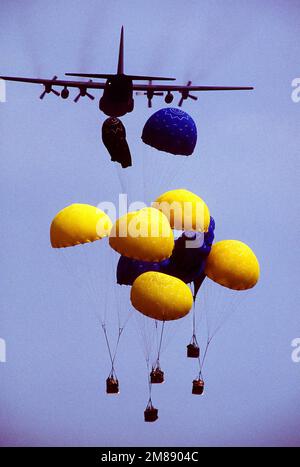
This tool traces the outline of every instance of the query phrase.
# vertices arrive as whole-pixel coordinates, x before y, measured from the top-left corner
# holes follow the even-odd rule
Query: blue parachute
[[[204,273],[205,261],[210,252],[214,237],[215,222],[211,216],[208,232],[203,234],[196,232],[183,232],[181,236],[175,241],[175,245],[171,257],[161,262],[149,262],[141,261],[122,256],[120,257],[117,268],[117,282],[121,285],[132,285],[135,279],[141,274],[148,271],[156,271],[165,273],[179,278],[187,283],[203,281],[205,276]]]
[[[121,256],[118,262],[117,269],[117,283],[121,285],[132,285],[136,278],[140,275],[146,272],[151,271],[164,272],[164,268],[166,268],[169,258],[161,262],[149,262],[137,260],[127,257]]]
[[[215,222],[211,216],[210,221],[209,229],[207,233],[192,232],[192,231],[183,232],[181,236],[175,241],[175,245],[167,266],[165,270],[166,273],[179,278],[187,283],[193,282],[193,281],[204,273],[205,261],[210,252],[214,237]]]
[[[197,141],[197,129],[194,120],[185,112],[177,108],[163,108],[153,114],[147,121],[143,129],[142,135],[142,139],[144,143],[153,147],[159,150],[178,155],[190,156],[193,152]]]

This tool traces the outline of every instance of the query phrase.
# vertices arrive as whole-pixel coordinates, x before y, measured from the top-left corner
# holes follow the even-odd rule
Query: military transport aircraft
[[[182,102],[188,98],[197,100],[196,96],[190,94],[190,91],[220,91],[243,90],[252,90],[252,87],[197,86],[191,85],[190,80],[186,85],[152,84],[153,81],[172,81],[176,78],[148,76],[130,75],[124,74],[124,30],[122,26],[119,48],[119,54],[117,70],[117,74],[73,73],[66,73],[66,76],[99,79],[106,79],[106,82],[95,82],[91,79],[87,81],[59,80],[56,75],[52,79],[30,78],[22,77],[0,76],[3,80],[27,83],[40,84],[44,86],[44,90],[40,96],[42,100],[46,94],[52,93],[66,100],[69,96],[69,88],[76,88],[80,91],[73,101],[77,103],[80,98],[86,96],[93,101],[95,97],[87,91],[92,90],[103,89],[103,94],[99,102],[99,108],[107,115],[113,117],[118,117],[133,111],[134,105],[133,92],[146,95],[148,100],[148,106],[151,107],[151,101],[154,96],[161,96],[165,94],[165,102],[168,104],[172,102],[174,97],[172,92],[178,92],[182,95],[178,104],[181,108]],[[132,81],[148,81],[148,84],[137,84]],[[52,86],[58,86],[63,88],[60,93]]]

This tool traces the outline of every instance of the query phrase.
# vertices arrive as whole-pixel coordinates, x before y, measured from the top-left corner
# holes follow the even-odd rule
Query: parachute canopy
[[[236,290],[244,290],[252,288],[258,282],[260,271],[259,262],[251,248],[241,241],[233,240],[224,240],[218,242],[213,245],[205,266],[205,274],[211,279],[221,285]]]
[[[112,226],[112,222],[106,213],[94,206],[86,204],[72,204],[59,211],[52,221],[50,229],[50,240],[53,248],[58,248],[74,246],[80,244],[89,243],[100,239],[109,235]]]
[[[175,242],[175,246],[171,256],[163,272],[179,278],[186,283],[194,282],[199,276],[203,276],[207,256],[208,256],[211,250],[211,246],[214,239],[214,232],[215,224],[213,218],[211,218],[209,229],[207,233],[203,233],[190,231],[184,232],[182,234]]]
[[[102,138],[103,142],[107,149],[111,157],[111,160],[118,162],[122,165],[123,169],[132,165],[131,156],[128,144],[126,138],[126,131],[124,126],[119,118],[113,117],[108,117],[104,122],[102,128]]]
[[[143,129],[142,135],[142,139],[144,143],[153,147],[159,150],[178,155],[190,156],[193,153],[197,139],[197,130],[194,120],[185,112],[177,108],[163,108],[153,114],[147,121]]]
[[[135,309],[147,316],[156,320],[164,321],[175,320],[183,317],[188,314],[192,307],[193,301],[191,290],[184,282],[177,278],[158,272],[146,272],[139,276],[134,282],[131,291],[131,302]]]
[[[185,189],[174,189],[176,190],[171,190],[164,193],[157,198],[153,204],[153,206],[163,212],[169,220],[171,227],[178,230],[191,230],[203,232],[207,232],[210,224],[210,213],[207,205],[199,196]]]
[[[117,271],[117,283],[121,285],[132,285],[136,278],[142,274],[149,271],[153,271],[164,272],[170,259],[168,259],[158,262],[143,261],[137,260],[123,256],[121,256],[118,262]]]
[[[191,232],[183,232],[181,236],[175,240],[175,245],[171,256],[163,261],[157,262],[143,261],[137,260],[123,256],[120,257],[117,268],[117,283],[123,285],[132,285],[136,278],[142,274],[149,271],[156,271],[171,275],[180,279],[187,283],[194,282],[199,276],[203,277],[204,273],[205,261],[210,252],[212,243],[214,239],[214,235],[215,223],[213,218],[211,217],[209,229],[207,233]]]
[[[144,208],[138,211],[130,212],[118,219],[112,228],[109,239],[110,246],[119,253],[130,258],[145,261],[157,262],[168,258],[172,253],[174,245],[174,236],[168,221],[165,215],[156,209],[151,208]]]

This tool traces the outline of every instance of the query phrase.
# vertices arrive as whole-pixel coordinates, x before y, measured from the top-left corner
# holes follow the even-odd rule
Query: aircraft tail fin
[[[119,48],[118,65],[117,70],[117,74],[124,74],[124,28],[122,25],[121,31]]]
[[[119,48],[118,65],[117,70],[117,74],[124,74],[124,28],[122,25],[121,31]],[[133,80],[148,80],[146,81],[155,80],[174,80],[174,78],[154,77],[144,76],[132,75],[128,75],[126,76],[130,78]]]
[[[119,47],[119,51],[117,71],[117,75],[124,75],[124,28],[122,25],[121,31]],[[114,77],[115,75],[111,74],[107,74],[79,73],[65,73],[66,76],[84,77],[89,78],[98,78],[109,79]],[[129,75],[125,75],[129,78],[133,80],[151,81],[154,80],[174,80],[175,78],[151,76]]]

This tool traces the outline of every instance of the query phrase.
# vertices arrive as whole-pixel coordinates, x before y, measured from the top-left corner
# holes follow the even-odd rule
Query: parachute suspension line
[[[192,313],[193,327],[193,331],[191,340],[190,344],[192,344],[196,346],[197,347],[199,347],[196,335],[196,312],[195,301],[193,301],[193,309]]]
[[[91,291],[89,285],[85,282],[82,279],[82,275],[77,273],[78,272],[72,263],[72,259],[70,259],[70,255],[75,256],[74,252],[70,251],[70,248],[60,248],[62,254],[59,254],[59,257],[63,264],[69,276],[74,280],[75,284],[78,288],[85,289],[85,292],[89,295],[91,295]],[[77,254],[83,246],[83,245],[78,245],[77,248]]]
[[[109,342],[109,341],[105,324],[102,324],[102,328],[105,336],[105,339],[107,347],[108,350],[111,363],[111,370],[109,376],[110,377],[116,377],[116,375],[114,367],[114,358],[112,354],[111,348]]]
[[[105,245],[109,248],[106,248],[104,256],[104,271],[103,275],[105,278],[105,282],[104,301],[104,307],[103,314],[99,315],[103,318],[101,318],[102,324],[105,324],[107,315],[108,304],[109,300],[108,301],[109,287],[109,282],[108,284],[109,279],[110,279],[106,273],[107,269],[108,271],[110,261],[109,260],[109,255],[111,254],[110,250],[109,245]]]
[[[166,155],[166,159],[161,161],[160,176],[160,184],[161,186],[160,191],[164,192],[165,190],[165,186],[167,185],[171,185],[172,180],[174,177],[174,173],[172,177],[172,170],[170,170],[170,167],[173,167],[171,163],[167,165],[168,169],[167,171],[166,167],[163,167],[164,162],[166,165],[168,161],[168,157],[171,155]]]
[[[124,301],[122,298],[121,293],[123,289],[124,292],[124,286],[117,284],[115,289],[115,293],[117,310],[118,328],[123,331],[132,315],[132,309],[126,305],[124,305]],[[126,300],[125,303],[126,304]]]
[[[147,378],[148,382],[149,398],[149,402],[151,401],[152,393],[152,384],[150,374],[150,362],[148,357],[147,362]]]
[[[196,328],[196,322],[195,307],[195,300],[193,303],[193,313],[192,311],[193,315],[193,336],[195,336]]]
[[[120,170],[119,164],[117,164],[116,167],[117,174],[121,188],[123,194],[127,193],[126,192],[125,185],[122,179],[120,172],[121,168]],[[122,170],[124,170],[123,168]]]
[[[211,334],[210,325],[208,317],[208,313],[209,314],[207,309],[208,305],[208,292],[207,287],[208,286],[204,287],[203,298],[204,302],[203,307],[205,311],[204,312],[206,323],[207,336],[205,349],[202,358],[202,354],[198,355],[199,373],[198,378],[202,380],[203,380],[203,372],[202,374],[203,367],[211,340]],[[193,330],[194,331],[195,331],[195,329],[194,325],[195,323],[195,318],[193,314]],[[195,298],[195,293],[194,295],[194,304],[193,313],[195,312],[195,303],[196,305]],[[194,343],[193,340],[195,333],[196,332],[193,332],[193,335],[191,343]],[[196,340],[196,345],[198,346],[197,338]]]
[[[162,345],[163,337],[164,333],[165,321],[163,321],[161,330],[160,339],[159,343],[157,356],[156,365],[158,368],[160,365],[160,357]]]
[[[142,157],[142,184],[143,198],[145,202],[146,194],[146,179],[145,175],[146,169],[145,152]]]
[[[221,307],[223,288],[222,290],[220,286],[218,292],[215,292],[214,297],[215,299],[212,307],[214,310],[213,322],[211,324],[208,315],[209,315],[206,305],[205,309],[207,328],[207,341],[205,349],[202,360],[202,362],[199,357],[199,376],[202,377],[202,372],[203,368],[206,358],[209,346],[216,335],[219,331],[229,320],[239,307],[242,300],[241,293],[238,300],[234,294],[234,290],[226,293],[232,293],[228,302],[225,307],[227,311],[223,316],[218,313]],[[209,289],[205,289],[205,299],[207,303],[208,301]],[[243,298],[245,298],[245,294],[243,294]],[[213,314],[211,309],[211,313],[209,314]]]
[[[239,294],[239,298],[238,298],[233,295],[231,295],[231,297],[227,305],[226,304],[226,308],[229,308],[229,311],[224,315],[226,316],[222,318],[217,321],[215,330],[213,332],[211,336],[210,340],[212,340],[222,327],[229,321],[233,314],[234,314],[241,304],[241,301],[245,298],[245,294],[243,294],[243,298],[242,299],[241,294]]]
[[[117,289],[114,288],[115,292],[115,305],[117,308],[117,323],[117,327],[118,331],[117,332],[116,343],[113,351],[110,344],[110,357],[112,366],[112,370],[115,372],[114,366],[118,350],[121,337],[125,327],[130,317],[130,315],[127,316],[125,320],[121,320],[121,307],[122,303],[121,299],[120,294],[121,285],[117,285]],[[108,277],[114,280],[114,269],[115,271],[114,262],[114,251],[111,249],[109,249],[109,263],[107,266]],[[105,315],[107,311],[108,293],[109,288],[107,284],[105,293],[106,297],[106,302]],[[108,335],[105,331],[105,336],[108,343]],[[106,322],[106,317],[105,316],[104,326],[106,332],[105,320]]]
[[[110,359],[111,363],[111,370],[109,376],[111,377],[115,377],[116,379],[116,375],[115,366],[114,366],[118,348],[120,339],[121,336],[124,328],[120,328],[119,331],[117,340],[114,352],[112,353],[111,347],[109,341],[107,332],[105,324],[102,324],[102,328],[104,332],[106,344],[108,349]]]
[[[199,367],[199,379],[203,379],[203,377],[202,373],[203,367],[207,354],[209,346],[211,342],[211,338],[208,338],[207,341],[205,349],[202,360],[202,362],[200,357],[198,357]]]
[[[170,181],[172,183],[174,183],[174,185],[182,185],[182,177],[186,172],[186,168],[188,167],[189,161],[188,163],[189,157],[190,156],[179,156],[179,162],[178,160],[179,165],[178,169],[173,174],[173,176]]]
[[[172,172],[171,168],[173,168],[172,163],[170,164],[169,158],[171,157],[172,158],[170,154],[166,154],[164,159],[162,158],[161,157],[160,164],[161,162],[160,173],[160,184],[161,186],[160,191],[163,192],[165,191],[165,185],[169,183],[172,177],[171,176],[171,172]]]
[[[155,333],[156,347],[158,353],[159,345],[159,333],[158,322],[159,321],[155,320]]]
[[[120,329],[122,328],[121,323],[121,303],[120,296],[121,292],[120,287],[122,287],[121,285],[117,284],[116,287],[116,291],[115,295],[117,300],[116,299],[117,312],[118,326],[119,334],[118,339],[119,341],[120,333]]]
[[[165,157],[165,162],[168,167],[161,170],[162,174],[161,181],[161,190],[165,191],[165,185],[171,186],[173,183],[173,186],[182,185],[183,177],[186,171],[186,167],[188,166],[188,162],[186,161],[190,158],[187,156],[176,156],[169,154]],[[168,158],[173,161],[170,165]]]
[[[116,357],[119,344],[122,333],[124,329],[124,327],[120,327],[118,333],[117,341],[116,343],[115,350],[114,352],[112,361],[113,365],[114,365],[114,364]]]
[[[207,345],[211,339],[211,324],[209,318],[209,309],[208,311],[209,305],[208,307],[209,299],[209,286],[207,282],[206,281],[206,286],[204,289],[204,303],[205,315],[207,334]]]
[[[87,247],[86,249],[84,244],[84,248],[82,248],[84,259],[84,263],[85,261],[88,277],[88,285],[91,292],[91,296],[93,301],[96,306],[99,306],[99,302],[97,290],[96,289],[95,280],[93,276],[91,267],[88,254]]]
[[[151,408],[152,406],[152,386],[150,374],[150,359],[149,355],[146,359],[147,373],[147,381],[149,398],[148,401],[146,408]]]

